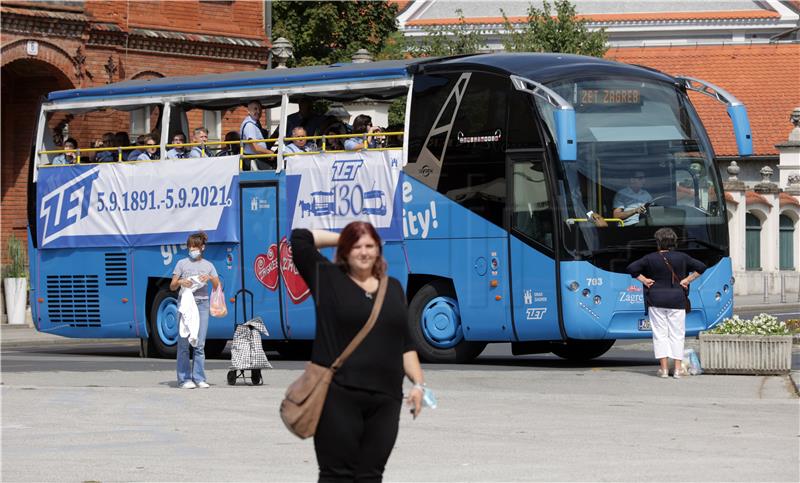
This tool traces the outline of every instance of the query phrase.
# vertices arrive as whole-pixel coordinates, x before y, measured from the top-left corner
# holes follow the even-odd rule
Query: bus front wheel
[[[156,295],[153,301],[148,322],[149,339],[148,344],[149,348],[148,355],[163,358],[175,358],[177,351],[177,339],[179,336],[179,319],[176,293],[167,289],[161,289]]]
[[[479,355],[485,347],[485,343],[468,341],[464,339],[458,302],[452,286],[444,281],[435,281],[422,287],[414,296],[409,306],[409,320],[411,336],[420,357],[427,362],[452,363],[461,363],[471,361]]]
[[[562,344],[556,344],[552,351],[556,355],[564,359],[572,361],[586,361],[597,358],[604,354],[614,345],[615,340],[571,340]]]

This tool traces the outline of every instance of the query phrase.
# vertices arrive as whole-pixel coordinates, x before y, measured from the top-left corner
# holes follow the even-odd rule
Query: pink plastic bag
[[[227,314],[227,308],[225,300],[225,296],[220,283],[217,288],[212,291],[210,306],[210,315],[213,317],[225,317]]]

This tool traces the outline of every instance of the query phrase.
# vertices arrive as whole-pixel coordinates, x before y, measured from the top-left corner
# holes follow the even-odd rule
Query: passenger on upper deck
[[[146,134],[142,134],[136,137],[136,143],[137,149],[132,150],[128,152],[127,156],[127,160],[133,161],[138,160],[140,155],[144,152],[144,148],[140,146],[144,146]]]
[[[208,140],[208,130],[203,127],[199,127],[194,129],[193,134],[192,143],[200,143],[202,146],[194,146],[189,150],[188,155],[189,158],[196,158],[207,157],[209,153],[206,144]]]
[[[285,145],[285,153],[311,152],[318,151],[317,145],[312,141],[304,139],[294,140]],[[290,137],[307,137],[307,133],[304,127],[298,126],[293,129]]]
[[[95,147],[102,148],[113,148],[117,146],[116,135],[112,132],[107,132],[103,134],[102,141],[98,141],[95,145]],[[99,163],[110,162],[114,162],[118,161],[117,152],[109,150],[110,151],[101,151],[96,154],[94,162]]]
[[[260,123],[260,118],[262,111],[262,107],[259,101],[254,100],[247,104],[248,114],[243,121],[240,128],[240,138],[245,141],[250,140],[265,139],[266,135]],[[244,155],[273,154],[263,142],[262,142],[244,144]],[[265,160],[255,158],[250,161],[249,168],[255,170],[269,170],[274,168]],[[243,164],[247,167],[247,163]]]
[[[300,126],[304,127],[307,133],[315,133],[324,119],[324,117],[314,112],[313,107],[313,100],[308,98],[303,98],[298,101],[298,112],[292,114],[287,117],[287,125],[285,131],[287,138],[296,126]],[[277,137],[277,130],[272,137]]]
[[[646,212],[645,204],[653,199],[650,193],[643,189],[645,181],[645,173],[640,170],[636,170],[629,180],[629,187],[624,188],[617,193],[613,201],[613,216],[624,221],[624,226],[630,226],[638,223],[640,219],[640,215]]]
[[[145,161],[150,160],[159,159],[158,150],[158,144],[155,138],[151,134],[143,135],[143,146],[153,146],[145,148],[137,157],[136,160],[141,161]]]
[[[324,140],[325,151],[339,151],[344,150],[343,141],[344,138],[332,138]],[[343,135],[347,134],[344,126],[340,123],[336,122],[328,126],[324,131],[324,136],[328,136]]]
[[[74,152],[68,152],[57,155],[53,160],[51,164],[54,165],[65,165],[76,164],[77,160],[77,154]],[[78,145],[77,141],[72,138],[68,138],[63,144],[63,149],[77,149]]]
[[[172,148],[167,151],[166,155],[166,159],[182,159],[188,157],[188,151],[186,147],[182,146],[178,146]],[[171,144],[186,144],[186,136],[182,132],[178,132],[173,135]]]
[[[221,150],[216,153],[216,156],[222,156],[239,155],[240,151],[238,144],[225,144]],[[229,131],[226,135],[224,141],[227,142],[240,141],[240,137],[238,132],[234,131]]]
[[[124,131],[120,131],[116,133],[115,132],[116,146],[122,147],[126,147],[131,145],[130,137],[128,133]],[[123,150],[121,153],[123,161],[129,160],[131,150]]]
[[[361,136],[344,140],[344,148],[347,150],[358,150],[363,149],[366,147],[374,148],[379,146],[374,136],[370,136],[367,140],[367,136]],[[367,115],[361,114],[356,117],[353,123],[353,133],[358,134],[380,132],[380,128],[376,127],[373,127],[371,117]]]

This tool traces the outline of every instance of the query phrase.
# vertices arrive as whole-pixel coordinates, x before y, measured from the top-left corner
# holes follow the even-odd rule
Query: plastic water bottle
[[[423,387],[423,398],[422,402],[424,407],[429,407],[432,409],[436,409],[438,403],[434,394],[432,390],[426,387]]]

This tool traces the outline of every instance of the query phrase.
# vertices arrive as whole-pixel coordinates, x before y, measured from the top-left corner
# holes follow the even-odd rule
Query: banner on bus
[[[156,162],[60,166],[40,170],[37,185],[37,235],[40,248],[140,246],[185,243],[188,234],[201,230],[208,234],[209,242],[238,242],[239,191],[238,186],[238,156],[222,157],[167,160]]]
[[[286,183],[288,219],[292,228],[324,229],[338,231],[353,221],[369,221],[384,240],[402,240],[402,219],[401,176],[402,162],[401,151],[387,151],[371,151],[293,156],[287,158]]]

